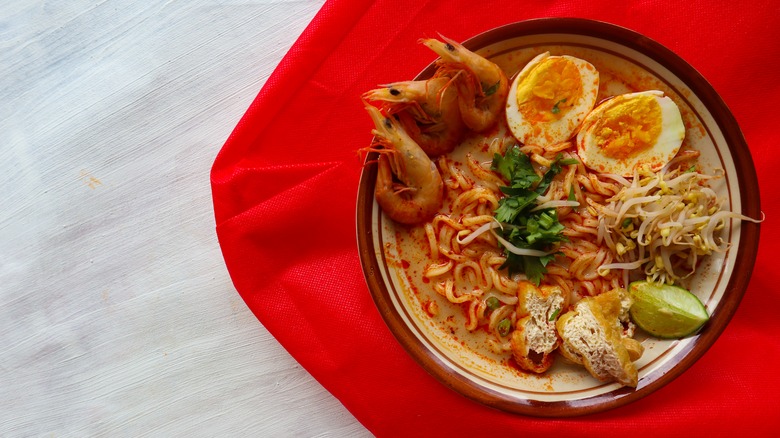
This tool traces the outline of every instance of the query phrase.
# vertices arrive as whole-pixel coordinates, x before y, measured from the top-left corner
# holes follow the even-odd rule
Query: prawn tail
[[[375,197],[382,210],[393,220],[401,223],[410,224],[416,223],[420,219],[414,214],[416,209],[410,208],[410,204],[403,194],[406,189],[394,180],[392,166],[388,158],[384,155],[380,155],[378,162],[376,186],[375,187]]]

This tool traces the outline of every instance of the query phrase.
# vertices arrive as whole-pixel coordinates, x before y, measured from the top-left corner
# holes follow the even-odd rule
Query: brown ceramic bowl
[[[507,361],[481,353],[479,335],[445,326],[440,320],[450,314],[457,319],[462,312],[445,301],[440,314],[434,319],[424,311],[424,304],[436,298],[429,285],[417,281],[408,260],[421,251],[420,244],[415,245],[411,228],[398,225],[383,215],[373,198],[377,167],[366,165],[360,182],[357,209],[358,242],[365,278],[380,313],[398,340],[420,365],[446,386],[480,403],[518,414],[554,417],[582,415],[617,407],[639,399],[668,383],[687,370],[715,341],[732,318],[746,289],[756,256],[760,229],[756,224],[733,222],[723,230],[722,237],[732,244],[729,251],[708,258],[687,286],[704,302],[712,318],[698,334],[681,340],[644,339],[645,353],[637,363],[639,382],[637,389],[596,381],[583,368],[557,361],[555,366],[542,376],[524,373],[508,365]],[[658,43],[630,30],[610,24],[582,19],[553,18],[519,22],[494,29],[467,40],[464,45],[497,63],[511,76],[536,54],[548,50],[553,54],[568,54],[586,59],[595,66],[611,88],[599,92],[608,95],[645,89],[661,89],[679,105],[686,127],[686,141],[702,153],[698,164],[706,171],[723,170],[724,176],[712,186],[726,201],[724,208],[753,217],[760,217],[757,180],[748,147],[732,114],[708,82],[684,60]],[[418,79],[430,77],[435,69],[432,65],[419,74]]]

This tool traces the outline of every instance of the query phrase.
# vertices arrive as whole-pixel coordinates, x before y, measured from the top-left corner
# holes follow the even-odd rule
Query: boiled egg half
[[[685,129],[679,109],[675,103],[660,91],[652,90],[620,95],[606,100],[591,111],[583,122],[576,141],[578,153],[584,164],[589,168],[600,173],[609,173],[631,178],[636,168],[648,167],[654,171],[661,169],[678,153],[685,135]]]
[[[517,140],[524,144],[544,147],[561,143],[571,138],[596,102],[599,85],[599,73],[589,62],[570,56],[553,56],[547,51],[532,59],[517,75],[511,84],[506,107],[506,118],[509,129]]]

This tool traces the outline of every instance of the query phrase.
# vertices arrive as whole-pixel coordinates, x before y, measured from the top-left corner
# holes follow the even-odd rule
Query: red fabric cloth
[[[327,2],[279,65],[233,132],[215,161],[211,176],[218,237],[234,284],[256,317],[297,360],[376,436],[498,436],[575,431],[580,436],[656,433],[722,436],[775,435],[779,432],[780,350],[779,285],[773,254],[778,251],[777,188],[780,178],[777,139],[780,57],[780,6],[775,0],[745,2],[692,0],[672,3],[664,1],[618,2],[607,0],[512,2],[505,1],[347,0]],[[570,419],[540,419],[509,414],[474,403],[440,384],[411,359],[393,337],[374,306],[361,271],[356,241],[355,206],[361,165],[356,150],[369,144],[371,123],[361,105],[360,94],[382,83],[412,78],[435,58],[416,39],[440,33],[461,41],[481,32],[513,21],[552,16],[591,18],[624,26],[656,40],[687,60],[711,82],[739,121],[755,160],[766,220],[762,226],[760,248],[750,287],[730,325],[710,350],[688,372],[651,395],[626,406],[598,414]]]

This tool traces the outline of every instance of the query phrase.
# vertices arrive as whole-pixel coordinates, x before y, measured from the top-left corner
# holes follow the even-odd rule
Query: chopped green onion
[[[631,218],[625,218],[621,224],[623,228],[629,227],[632,223],[633,222]]]
[[[571,158],[567,159],[559,159],[559,161],[558,161],[560,165],[576,165],[580,163],[577,159]]]
[[[500,306],[500,301],[495,297],[489,297],[486,301],[486,303],[487,307],[491,310],[495,310],[499,308]]]
[[[539,217],[538,222],[541,227],[547,230],[551,228],[556,221],[556,219],[550,216],[547,212],[543,212]]]
[[[555,320],[559,314],[561,310],[559,307],[558,309],[556,309],[550,317],[549,320],[550,322],[555,321]]]
[[[499,333],[502,337],[506,336],[510,333],[511,329],[511,323],[509,319],[505,318],[506,319],[503,319],[498,323],[497,328]]]
[[[551,111],[554,114],[558,114],[560,111],[559,104],[566,102],[567,99],[565,98],[555,103]]]

